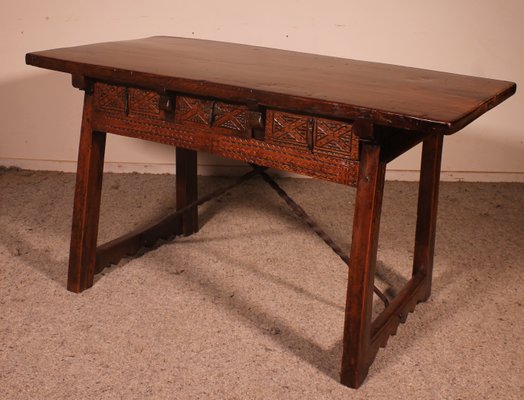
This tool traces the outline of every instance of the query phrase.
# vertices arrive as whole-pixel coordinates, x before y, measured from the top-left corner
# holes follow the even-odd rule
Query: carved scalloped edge
[[[185,212],[201,205],[208,201],[221,195],[260,173],[264,169],[258,168],[254,168],[253,170],[239,177],[232,183],[207,194],[195,201],[162,218],[136,229],[117,238],[98,246],[96,251],[95,274],[99,273],[109,266],[118,264],[123,258],[134,258],[160,246],[165,243],[174,241],[182,232],[181,217]]]
[[[422,302],[421,297],[421,292],[424,287],[425,279],[421,276],[415,276],[408,282],[400,293],[395,297],[387,308],[373,321],[371,331],[370,350],[369,354],[370,358],[369,362],[371,363],[375,357],[379,349],[385,347],[390,337],[396,335],[399,325],[406,322],[409,313],[413,313],[418,303]]]
[[[167,242],[173,241],[180,233],[179,224],[180,214],[177,211],[161,219],[149,224],[101,245],[97,247],[96,254],[95,274],[99,273],[112,265],[116,265],[123,259],[136,257],[139,253],[142,255],[149,251],[154,249]]]
[[[407,309],[407,313],[403,314],[397,315],[398,321],[398,323],[394,324],[389,334],[384,334],[381,341],[380,340],[379,347],[381,348],[385,348],[390,337],[396,335],[401,324],[405,324],[409,314],[414,312],[417,304],[420,302],[418,301],[414,302],[410,302],[410,303]]]
[[[108,256],[107,259],[96,263],[95,273],[99,273],[105,269],[110,267],[114,265],[118,265],[122,260],[127,258],[131,259],[136,258],[145,254],[150,251],[156,249],[164,244],[172,242],[181,234],[174,233],[170,234],[156,237],[155,239],[142,244],[136,249],[130,249],[117,255]]]

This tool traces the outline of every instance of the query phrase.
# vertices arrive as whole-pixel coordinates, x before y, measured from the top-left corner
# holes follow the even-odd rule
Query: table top
[[[30,53],[26,54],[26,63],[35,66],[117,83],[153,88],[158,90],[191,94],[276,108],[346,119],[364,118],[380,124],[414,130],[425,130],[448,134],[454,133],[516,92],[516,83],[393,65],[361,61],[244,45],[213,41],[162,36],[134,40],[102,43]]]

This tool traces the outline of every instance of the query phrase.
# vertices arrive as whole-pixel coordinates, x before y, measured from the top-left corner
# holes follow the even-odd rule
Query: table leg
[[[361,147],[360,168],[358,182],[353,227],[349,269],[344,331],[341,376],[341,383],[350,387],[358,388],[366,377],[370,363],[369,349],[370,345],[371,320],[374,280],[378,242],[379,228],[386,164],[380,160],[380,147],[374,144],[362,142]]]
[[[67,290],[78,293],[92,286],[94,275],[99,216],[103,169],[106,133],[92,130],[91,120],[93,109],[93,95],[85,93],[79,148],[76,181],[70,249]]]
[[[425,301],[430,297],[431,291],[432,276],[434,253],[436,226],[438,201],[441,161],[443,139],[443,135],[432,135],[424,140],[423,145],[418,198],[417,218],[415,244],[413,270],[413,276],[419,275],[424,278],[424,287],[420,301]]]
[[[179,210],[197,201],[197,151],[176,147],[176,209]],[[196,203],[195,206],[182,214],[181,219],[181,234],[188,236],[198,231],[198,209]]]

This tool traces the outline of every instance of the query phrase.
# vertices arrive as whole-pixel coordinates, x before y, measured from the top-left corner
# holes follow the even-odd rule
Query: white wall
[[[24,66],[24,54],[29,51],[106,41],[144,37],[158,34],[212,39],[404,65],[515,81],[519,85],[524,83],[524,0],[454,0],[424,1],[418,0],[256,1],[225,0],[217,1],[160,0],[136,1],[23,0],[11,1],[2,0],[0,17],[0,165],[12,165],[37,169],[74,170],[78,140],[82,94],[71,87],[69,75]],[[524,180],[524,96],[518,89],[516,95],[454,136],[446,138],[443,163],[444,177],[477,180]],[[173,171],[174,148],[110,135],[108,143],[106,170]],[[393,178],[412,178],[419,165],[417,150],[390,164]],[[209,156],[203,156],[199,158],[202,173],[225,173],[232,162]]]

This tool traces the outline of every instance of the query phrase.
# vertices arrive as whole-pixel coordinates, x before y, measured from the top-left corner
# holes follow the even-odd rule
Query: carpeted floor
[[[347,268],[288,208],[258,177],[200,208],[201,228],[198,234],[170,242],[135,259],[125,260],[97,277],[94,287],[77,296],[65,290],[74,178],[73,174],[8,170],[0,170],[0,399],[487,399],[524,399],[524,300],[522,294],[524,271],[524,184],[443,183],[441,187],[433,295],[429,302],[421,304],[378,355],[362,388],[355,392],[338,383]],[[105,174],[99,242],[106,241],[174,209],[174,177],[165,175]],[[400,288],[410,272],[415,219],[416,183],[387,182],[379,252],[378,285],[392,293]],[[354,189],[305,179],[280,179],[280,183],[346,250],[349,246]],[[200,178],[199,190],[202,195],[228,182],[226,178]]]

